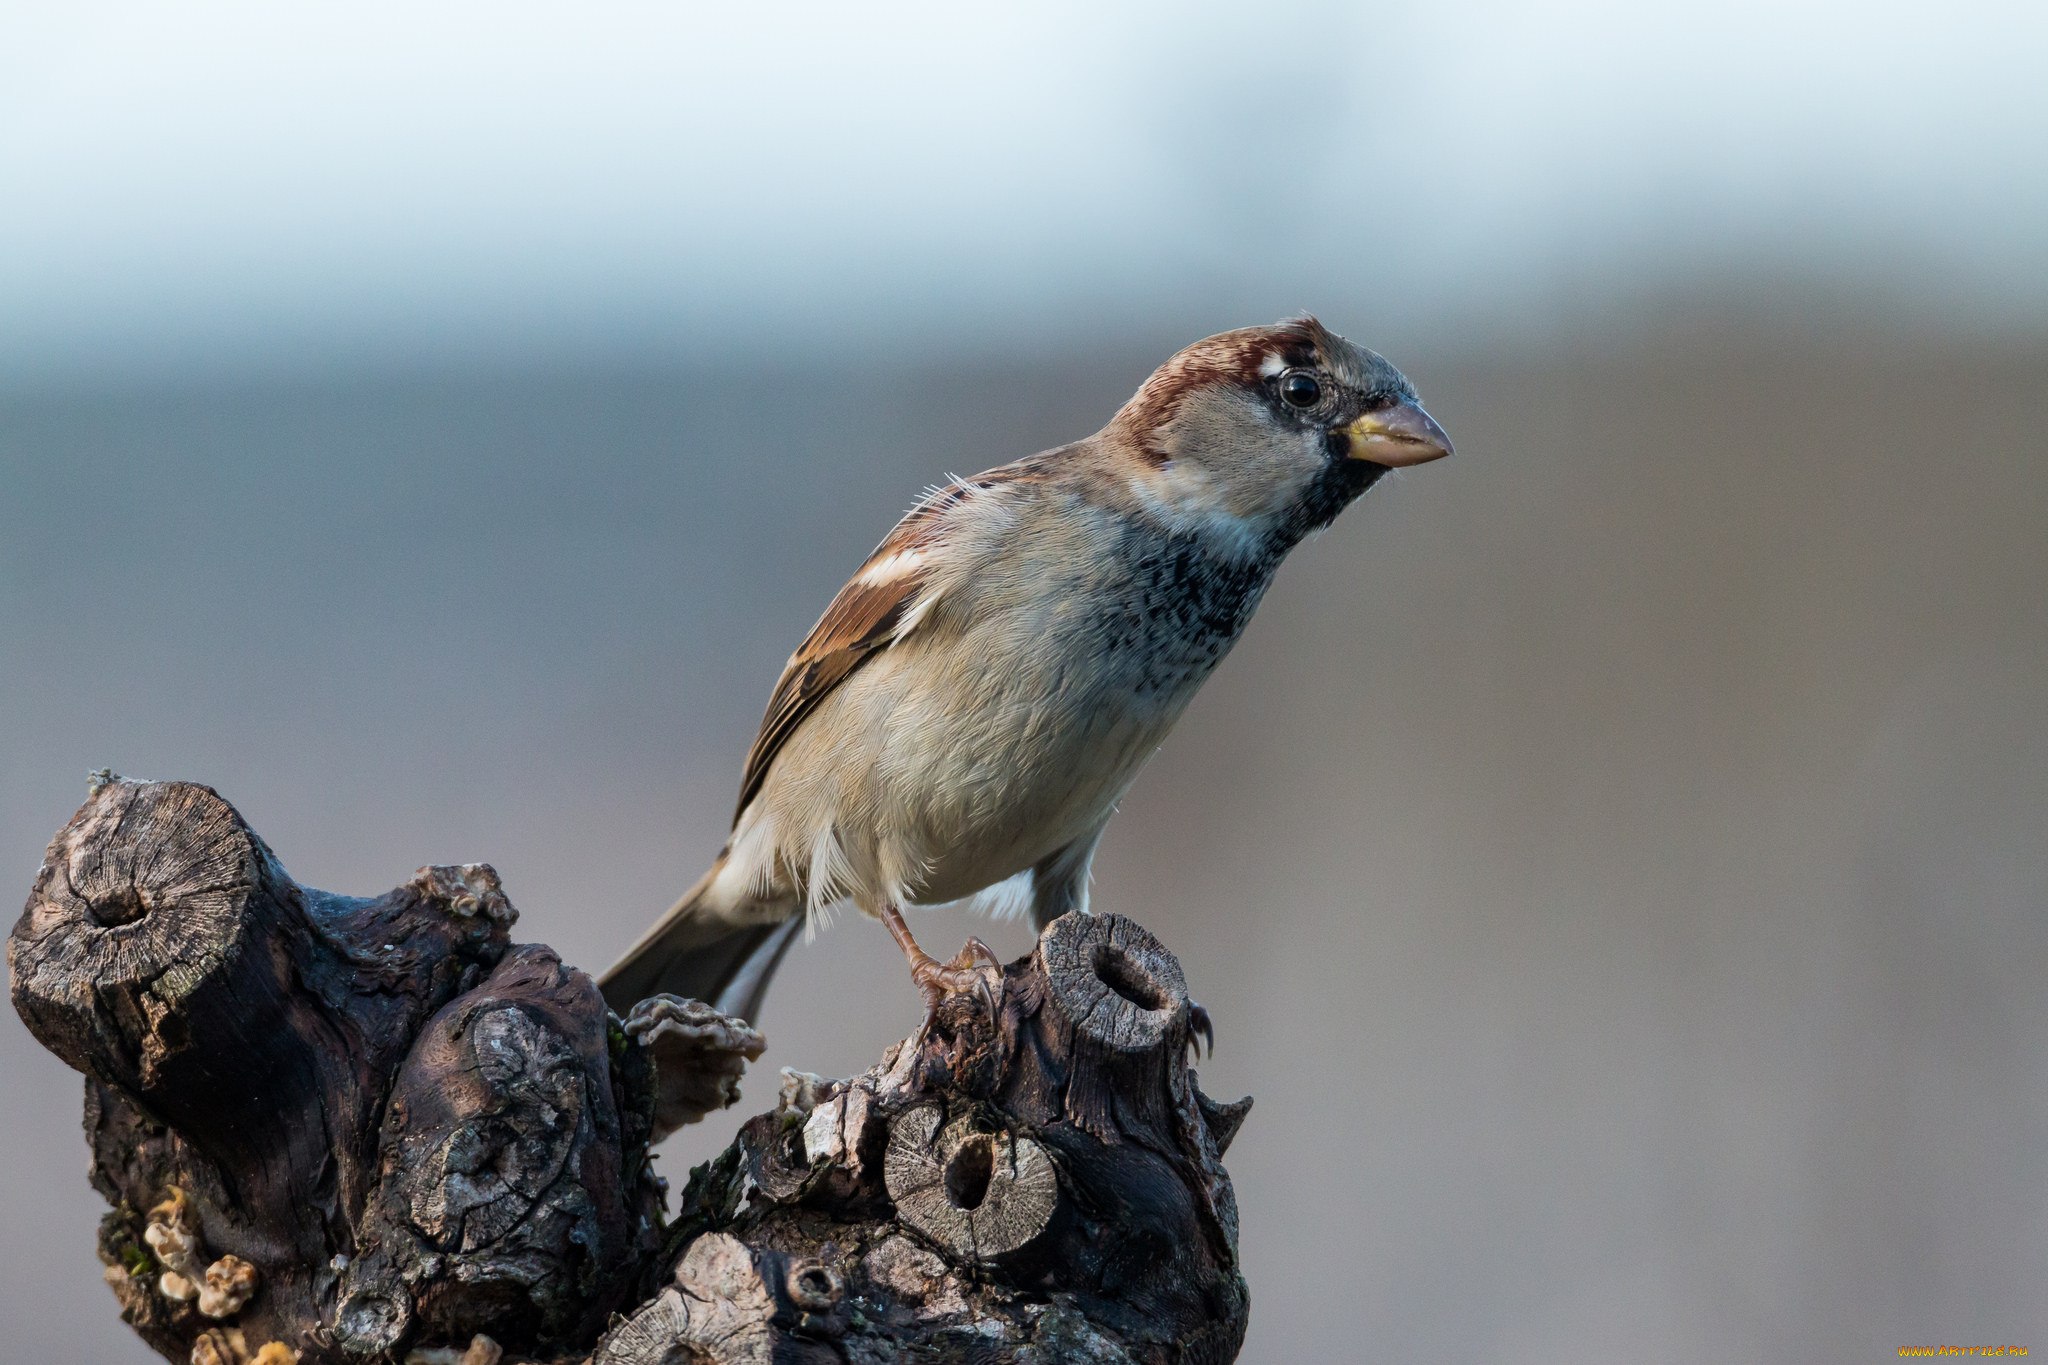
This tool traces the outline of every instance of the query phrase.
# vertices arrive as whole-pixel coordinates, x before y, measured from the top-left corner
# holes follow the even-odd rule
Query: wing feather
[[[773,761],[795,731],[831,691],[868,660],[913,632],[934,602],[932,555],[941,543],[946,516],[989,488],[1028,477],[1008,467],[935,488],[897,524],[839,593],[788,662],[773,691],[761,727],[745,764],[735,821],[759,793]]]

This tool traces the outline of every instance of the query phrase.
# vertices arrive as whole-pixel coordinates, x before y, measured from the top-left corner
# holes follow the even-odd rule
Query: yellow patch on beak
[[[1453,450],[1450,440],[1442,428],[1418,403],[1402,402],[1361,416],[1344,428],[1349,442],[1348,456],[1395,468],[1415,465],[1450,455]]]

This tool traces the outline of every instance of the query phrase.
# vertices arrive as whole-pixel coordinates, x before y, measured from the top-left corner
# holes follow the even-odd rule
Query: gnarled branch
[[[165,1357],[179,1362],[574,1362],[596,1365],[893,1360],[1226,1362],[1234,1357],[1247,1320],[1231,1190],[1220,1161],[1250,1102],[1219,1106],[1202,1095],[1186,1062],[1194,1018],[1179,965],[1143,928],[1115,916],[1065,916],[1005,972],[996,1007],[963,995],[865,1075],[835,1082],[788,1073],[779,1105],[745,1124],[723,1157],[696,1170],[671,1217],[645,1155],[655,1134],[730,1101],[760,1036],[696,1003],[658,997],[622,1021],[607,1012],[593,982],[543,947],[511,945],[512,907],[488,866],[429,868],[386,896],[361,900],[298,887],[234,810],[207,787],[106,779],[52,843],[8,948],[15,1007],[43,1044],[84,1074],[94,1183],[111,1204],[99,1245],[124,1318]]]

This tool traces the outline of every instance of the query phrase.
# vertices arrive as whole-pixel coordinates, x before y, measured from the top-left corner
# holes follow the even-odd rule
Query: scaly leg
[[[980,939],[971,937],[951,962],[941,963],[917,945],[899,908],[892,901],[882,901],[878,914],[908,961],[913,980],[925,1002],[927,1027],[945,995],[974,990],[981,998],[992,1016],[996,1009],[996,986],[1001,980],[1001,963]]]

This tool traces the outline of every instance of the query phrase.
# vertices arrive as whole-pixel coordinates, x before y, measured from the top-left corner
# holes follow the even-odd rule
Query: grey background
[[[923,484],[1092,431],[1160,359],[1197,334],[1307,308],[1406,367],[1460,450],[1383,487],[1292,560],[1257,621],[1127,802],[1098,865],[1097,905],[1141,918],[1180,955],[1221,1036],[1204,1088],[1259,1103],[1233,1154],[1255,1310],[1245,1360],[1877,1360],[1920,1342],[2048,1344],[2048,270],[2042,96],[2016,74],[2040,52],[2038,15],[1977,6],[1907,33],[1866,7],[1650,20],[1595,7],[1279,11],[1254,43],[1231,16],[890,18],[856,32],[819,10],[778,34],[646,8],[575,21],[542,7],[293,17],[216,3],[170,21],[121,6],[4,17],[0,171],[17,191],[0,234],[0,860],[21,892],[94,766],[216,784],[309,884],[374,893],[428,861],[491,860],[535,938],[598,968],[699,871],[722,835],[741,758],[780,662],[838,584]],[[0,1021],[0,1331],[8,1358],[143,1361],[97,1278],[76,1077]],[[771,1101],[776,1066],[850,1073],[915,1023],[916,1001],[881,931],[844,916],[784,968],[743,1111]],[[1024,950],[1023,929],[933,917],[919,933]],[[739,1113],[670,1144],[671,1177],[721,1146]]]

